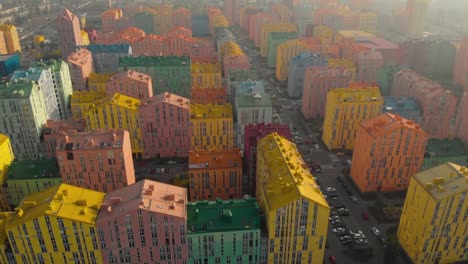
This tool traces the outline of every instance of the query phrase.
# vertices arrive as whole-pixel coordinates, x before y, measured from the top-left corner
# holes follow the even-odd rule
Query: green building
[[[261,237],[261,231],[260,210],[255,198],[247,198],[243,200],[224,200],[192,202],[187,204],[187,234],[188,244],[189,264],[209,264],[232,263],[260,263]]]
[[[24,79],[17,79],[10,82],[0,84],[0,132],[7,135],[10,139],[15,157],[19,160],[33,160],[42,158],[44,154],[41,138],[42,134],[47,118],[47,109],[44,97],[38,86],[35,82]]]
[[[62,183],[59,171],[58,164],[56,159],[51,159],[49,160],[31,160],[17,161],[13,162],[9,169],[7,176],[8,202],[14,208],[18,206],[25,197],[48,188]]]
[[[406,67],[399,65],[385,65],[377,71],[377,80],[382,96],[389,96],[391,88],[392,88],[394,76],[397,72],[403,68],[407,68]]]
[[[191,64],[190,57],[186,56],[179,57],[173,56],[142,56],[140,57],[123,57],[119,58],[119,71],[121,72],[129,70],[132,70],[150,75],[152,79],[153,93],[155,95],[165,92],[176,94],[183,97],[190,98],[191,82]]]
[[[422,166],[421,171],[427,170],[429,169],[449,162],[457,164],[461,166],[468,166],[468,150],[460,139],[456,138],[454,139],[445,139],[441,140],[435,139],[430,139],[427,144],[426,151]]]
[[[290,40],[298,38],[297,37],[297,32],[271,32],[269,35],[268,42],[268,46],[267,63],[268,67],[276,68],[277,58],[277,47],[282,44]]]

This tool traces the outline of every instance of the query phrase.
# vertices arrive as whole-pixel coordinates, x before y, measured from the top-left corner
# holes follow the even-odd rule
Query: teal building
[[[274,68],[276,67],[277,59],[277,50],[278,46],[290,40],[298,38],[297,37],[297,32],[271,32],[269,35],[268,42],[268,46],[267,63],[268,67]]]
[[[233,263],[253,264],[260,262],[261,242],[261,231],[260,210],[255,198],[248,198],[241,200],[224,200],[192,202],[187,204],[187,231],[189,264],[210,264]]]
[[[468,150],[460,139],[457,138],[453,139],[445,139],[441,140],[437,139],[430,139],[427,144],[426,151],[421,170],[422,171],[450,162],[462,166],[468,166]]]

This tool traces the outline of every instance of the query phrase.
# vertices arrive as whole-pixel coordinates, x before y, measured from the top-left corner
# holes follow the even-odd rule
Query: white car
[[[320,146],[317,144],[314,145],[315,149],[320,149]]]
[[[354,196],[350,196],[350,198],[353,202],[357,202],[359,200]]]
[[[369,242],[367,240],[363,238],[360,238],[355,240],[357,244],[366,244]]]
[[[168,160],[168,164],[176,164],[178,162],[174,161],[170,160],[169,162]]]
[[[381,234],[379,230],[380,229],[375,228],[377,227],[372,227],[371,229],[374,235],[376,236],[380,236]]]
[[[335,188],[331,187],[327,187],[326,190],[328,192],[334,192],[337,190]]]
[[[337,227],[339,228],[334,228],[331,230],[335,233],[342,233],[346,231],[346,229],[342,227]]]

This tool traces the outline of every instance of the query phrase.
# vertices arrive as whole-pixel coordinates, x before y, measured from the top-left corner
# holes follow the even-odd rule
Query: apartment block
[[[270,24],[263,24],[261,27],[260,41],[259,45],[260,49],[260,55],[265,58],[268,54],[268,43],[270,36],[271,32],[297,32],[297,25],[289,23],[274,23],[274,22]]]
[[[250,198],[242,200],[224,200],[191,202],[187,204],[187,237],[189,252],[188,264],[201,263],[205,260],[209,263],[227,263],[231,262],[242,263],[260,263],[261,229],[260,210],[255,198]]]
[[[7,223],[9,220],[14,214],[13,212],[5,212],[3,209],[0,213],[0,259],[1,263],[10,264],[16,264],[15,258],[13,253],[9,244],[7,235],[6,228]]]
[[[166,54],[167,50],[165,49],[164,36],[157,35],[151,34],[149,34],[142,38],[136,42],[132,45],[133,50],[132,51],[134,56],[163,56]]]
[[[234,147],[233,129],[234,131],[233,122],[233,111],[231,103],[227,103],[222,105],[198,104],[190,104],[190,119],[191,137],[190,142],[191,146],[191,150],[195,151],[208,150],[228,150]]]
[[[18,160],[30,160],[41,159],[44,155],[41,139],[43,129],[47,119],[47,114],[45,101],[42,93],[38,85],[31,81],[20,79],[9,82],[0,84],[0,114],[4,122],[0,122],[0,131],[10,138],[12,145],[13,152]]]
[[[462,41],[460,45],[460,46],[456,52],[456,56],[455,61],[453,72],[453,81],[455,84],[464,86],[468,85],[468,36],[465,36]]]
[[[243,197],[242,188],[242,159],[240,149],[234,148],[235,149],[224,150],[202,151],[190,151],[189,154],[189,193],[190,201],[194,201],[213,200],[217,198],[228,199],[239,199]]]
[[[121,8],[111,8],[101,13],[102,30],[104,33],[108,33],[117,31],[117,21],[123,18],[123,9]]]
[[[410,69],[402,69],[395,74],[393,82],[393,86],[391,92],[391,96],[408,96],[415,97],[418,101],[422,110],[422,118],[421,125],[424,130],[430,134],[431,138],[443,139],[448,138],[454,129],[451,123],[452,118],[455,116],[458,98],[451,92],[445,89],[440,85],[425,77],[418,74]]]
[[[357,69],[355,61],[354,61],[350,59],[335,59],[329,58],[328,61],[328,66],[341,66],[346,68],[351,74],[351,81],[355,81],[356,79],[356,75]]]
[[[421,127],[413,121],[402,118],[400,116],[388,113],[385,113],[376,117],[361,122],[357,131],[350,175],[361,192],[375,192],[380,191],[384,192],[401,191],[406,190],[411,177],[420,170],[423,161],[426,147],[429,135],[421,129]]]
[[[200,38],[195,38],[196,42],[192,45],[190,55],[191,53],[191,59],[192,63],[197,62],[216,62],[216,53],[215,46],[211,39],[199,37]]]
[[[8,170],[13,161],[15,157],[13,151],[9,138],[5,135],[0,133],[0,211],[8,211],[7,194],[8,189],[6,183],[7,176]]]
[[[72,118],[84,118],[85,115],[84,115],[87,110],[94,104],[94,102],[105,97],[107,93],[103,92],[98,92],[80,91],[76,91],[75,93],[74,91],[70,101],[71,110],[72,114]]]
[[[384,99],[383,111],[401,116],[402,118],[414,121],[417,125],[421,123],[422,115],[422,111],[420,106],[416,98],[412,97],[394,97],[391,96],[382,98]]]
[[[351,79],[351,73],[342,66],[327,66],[323,67],[309,67],[304,70],[301,112],[306,119],[319,118],[323,118],[325,115],[326,100],[325,99],[329,91],[335,88],[349,87]]]
[[[349,88],[338,88],[330,90],[327,95],[322,137],[323,142],[329,150],[334,149],[344,149],[351,150],[353,149],[358,128],[361,121],[373,118],[382,113],[383,101],[378,87],[373,87],[357,88],[351,87]]]
[[[368,52],[377,51],[382,54],[383,60],[385,65],[396,64],[400,61],[399,54],[399,46],[385,39],[376,37],[361,37],[354,40],[344,40],[343,51],[343,57],[349,59],[354,59],[356,55],[361,52]]]
[[[190,100],[192,104],[223,104],[227,102],[227,94],[226,89],[222,87],[223,88],[212,88],[208,89],[202,88],[196,88],[191,90],[191,98]]]
[[[247,173],[244,173],[242,183],[243,181],[243,193],[253,195],[255,194],[256,186],[256,178],[257,156],[257,150],[258,141],[262,138],[272,133],[276,133],[281,136],[288,140],[292,140],[292,137],[289,125],[287,124],[278,124],[270,123],[268,124],[250,124],[245,126],[244,131],[244,147],[243,152],[244,162]]]
[[[62,59],[66,60],[70,54],[76,50],[76,46],[82,45],[82,39],[81,35],[80,22],[78,16],[74,15],[71,11],[65,8],[62,12],[58,14],[56,21],[56,26],[58,38],[59,47],[62,55]]]
[[[143,152],[143,158],[171,158],[173,157],[186,158],[190,149],[190,100],[180,96],[166,92],[152,97],[148,99],[143,100],[138,112],[139,126],[141,128]]]
[[[258,144],[256,194],[260,208],[265,215],[265,219],[268,243],[267,263],[273,263],[275,259],[282,263],[301,263],[322,264],[324,258],[330,209],[328,204],[305,164],[294,143],[289,141],[274,132],[261,139]]]
[[[119,60],[119,72],[131,70],[149,75],[151,77],[153,86],[153,94],[159,94],[165,92],[173,93],[183,97],[190,98],[191,81],[191,77],[190,73],[191,65],[189,57],[160,57],[144,56],[140,57],[121,57]]]
[[[92,55],[90,51],[84,48],[79,48],[71,53],[68,57],[67,62],[69,66],[72,83],[73,91],[87,91],[87,80],[91,73],[94,72],[94,65]]]
[[[316,38],[320,39],[321,43],[324,48],[324,50],[328,50],[329,47],[333,44],[336,32],[331,28],[327,26],[323,25],[316,25],[313,29],[313,31],[312,36]]]
[[[130,137],[128,131],[122,130],[96,130],[89,132],[83,132],[69,131],[65,133],[57,140],[56,157],[58,161],[61,176],[63,182],[68,184],[98,191],[107,192],[122,188],[135,182],[135,176],[130,141]]]
[[[274,68],[276,67],[277,57],[277,50],[278,46],[290,40],[297,39],[298,35],[297,32],[271,32],[269,35],[268,43],[267,62],[268,67]]]
[[[404,33],[405,33],[409,36],[420,36],[424,30],[427,21],[426,20],[429,13],[429,9],[430,1],[426,0],[407,0],[404,12],[404,24],[402,29]]]
[[[231,82],[228,92],[229,92],[229,97],[231,104],[236,105],[236,100],[238,96],[243,95],[248,95],[252,96],[254,94],[265,94],[265,91],[264,82],[260,80],[255,80],[248,79],[240,81],[235,81]]]
[[[447,163],[451,163],[460,164],[460,166],[468,166],[468,148],[464,144],[459,138],[454,138],[450,139],[430,139],[427,144],[426,150],[423,161],[420,171],[428,170],[428,169]]]
[[[172,12],[172,25],[175,27],[179,27],[177,26],[188,28],[192,28],[192,14],[191,10],[186,8],[181,7],[176,9]]]
[[[103,263],[118,263],[122,262],[131,263],[172,263],[181,264],[186,263],[188,255],[187,241],[188,237],[187,226],[187,189],[150,180],[142,180],[138,182],[120,189],[107,193],[100,208],[96,223]]]
[[[3,40],[4,41],[0,42],[0,46],[4,46],[0,50],[6,50],[6,54],[14,54],[20,52],[21,52],[21,48],[20,41],[18,36],[17,29],[14,25],[8,24],[3,24],[1,25],[0,26],[0,32],[3,36]]]
[[[220,63],[192,63],[191,66],[192,90],[194,88],[217,88],[222,87],[222,68]]]
[[[216,51],[220,51],[222,46],[224,46],[225,43],[231,41],[235,43],[237,42],[236,36],[235,36],[229,28],[223,27],[219,27],[215,29],[214,42],[216,50]]]
[[[273,22],[273,18],[272,14],[263,12],[259,12],[251,16],[250,23],[250,33],[249,35],[255,46],[255,47],[259,48],[260,47],[262,32],[263,25],[268,24],[272,24]]]
[[[132,152],[135,158],[141,158],[143,149],[142,143],[141,130],[138,118],[138,113],[141,102],[140,100],[117,93],[107,96],[97,101],[93,102],[91,106],[83,113],[83,118],[86,120],[88,129],[101,129],[105,130],[110,129],[123,129],[129,131]]]
[[[7,179],[6,179],[8,203],[11,208],[17,208],[20,204],[23,198],[35,193],[40,192],[50,187],[58,185],[62,183],[62,180],[60,176],[57,161],[56,159],[49,159],[47,160],[30,160],[16,161],[12,163],[8,171]]]
[[[81,48],[85,48],[91,52],[94,70],[97,73],[105,73],[118,72],[119,61],[119,57],[132,56],[133,52],[132,47],[128,44],[92,44],[90,45],[84,46]]]
[[[457,114],[456,127],[456,135],[464,142],[467,147],[468,145],[468,134],[465,132],[468,131],[468,91],[465,91],[460,99],[459,109]]]
[[[322,66],[327,66],[328,63],[325,57],[321,56],[321,55],[309,52],[303,52],[289,60],[288,69],[289,67],[287,84],[288,90],[288,97],[299,97],[303,94],[304,86],[304,81],[306,77],[306,70],[310,67]]]
[[[451,163],[447,163],[414,175],[411,179],[405,201],[397,233],[398,241],[408,257],[415,263],[451,263],[464,262],[468,259],[466,222],[467,218],[462,214],[468,210],[468,203],[465,198],[468,187],[466,183],[468,172],[468,168]]]
[[[293,15],[291,11],[288,6],[284,5],[285,4],[273,3],[270,8],[274,18],[275,23],[276,22],[291,23],[292,21]]]
[[[375,37],[375,35],[366,31],[358,30],[339,30],[335,32],[334,39],[335,42],[339,42],[344,40],[345,39],[350,39],[354,40],[359,39],[365,37]]]
[[[130,70],[112,76],[105,82],[105,90],[107,95],[111,95],[115,93],[125,94],[124,95],[142,100],[151,98],[153,96],[152,81],[150,76],[145,74]]]
[[[27,70],[18,70],[14,72],[10,80],[13,81],[17,79],[21,79],[34,82],[39,86],[40,91],[41,91],[45,101],[46,110],[48,119],[60,119],[59,99],[53,82],[52,75],[51,71],[47,69],[34,68],[30,68]]]
[[[87,264],[102,262],[99,247],[96,226],[96,219],[105,194],[66,184],[61,184],[26,197],[15,211],[6,224],[6,233],[17,263],[37,263],[41,262],[48,263],[63,262],[64,259]]]
[[[232,41],[227,41],[221,48],[221,60],[223,68],[223,72],[224,76],[228,76],[229,72],[233,70],[249,70],[250,68],[249,57],[246,55],[238,44]]]
[[[369,52],[361,52],[356,55],[356,79],[361,82],[377,82],[378,73],[384,65],[384,60],[381,52],[377,51],[373,51]]]
[[[233,70],[228,74],[227,79],[227,85],[226,89],[228,94],[232,100],[233,95],[235,95],[236,87],[239,84],[250,80],[252,82],[261,82],[261,86],[263,87],[263,82],[260,77],[255,72],[247,70]],[[250,85],[248,85],[250,90]],[[263,89],[264,92],[264,88],[261,89]]]
[[[83,132],[87,131],[85,119],[68,119],[66,120],[47,120],[45,126],[43,134],[43,142],[47,159],[55,158],[56,154],[55,152],[57,147],[57,139],[61,137],[69,131]]]
[[[106,84],[109,79],[113,76],[117,74],[118,73],[97,73],[93,72],[89,75],[87,85],[87,90],[93,92],[106,92]]]
[[[171,32],[167,33],[170,34],[165,37],[164,42],[165,48],[170,56],[190,56],[191,54],[192,46],[196,44],[197,40],[191,37],[192,36],[187,36],[180,34],[177,31],[171,34],[170,35]]]
[[[6,77],[8,76],[21,67],[20,64],[20,58],[18,54],[11,54],[9,55],[0,55],[0,77]]]

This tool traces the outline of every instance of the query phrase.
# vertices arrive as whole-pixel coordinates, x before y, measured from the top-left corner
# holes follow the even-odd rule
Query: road
[[[384,249],[380,241],[371,231],[371,227],[378,227],[383,235],[389,226],[388,224],[380,224],[370,213],[367,221],[362,218],[362,212],[367,212],[367,208],[375,202],[367,201],[359,197],[356,191],[353,189],[353,195],[359,198],[357,202],[352,202],[349,195],[338,181],[338,177],[343,178],[346,185],[351,186],[351,185],[342,173],[344,166],[341,161],[352,158],[348,156],[337,157],[335,153],[326,150],[321,142],[318,127],[316,123],[305,120],[300,112],[301,105],[300,100],[288,98],[286,83],[277,81],[275,75],[274,69],[267,67],[266,58],[260,57],[259,51],[248,38],[247,34],[241,31],[239,27],[235,26],[232,30],[243,50],[250,58],[251,66],[251,71],[256,72],[264,82],[266,91],[276,98],[274,105],[275,111],[279,117],[275,119],[275,122],[289,124],[294,137],[297,137],[296,143],[305,161],[312,161],[322,166],[323,173],[314,173],[322,187],[322,191],[327,187],[332,187],[336,189],[334,193],[338,198],[338,202],[329,198],[329,204],[332,205],[339,203],[349,209],[351,216],[342,216],[341,219],[346,225],[349,230],[362,230],[368,241],[368,247],[371,247],[373,251],[372,257],[364,261],[351,258],[347,253],[347,248],[341,244],[337,237],[332,231],[332,226],[329,224],[328,245],[326,252],[325,257],[335,256],[338,263],[384,263]],[[394,264],[406,263],[404,259],[399,259]],[[318,150],[313,144],[319,144]],[[310,144],[303,144],[306,140]]]

